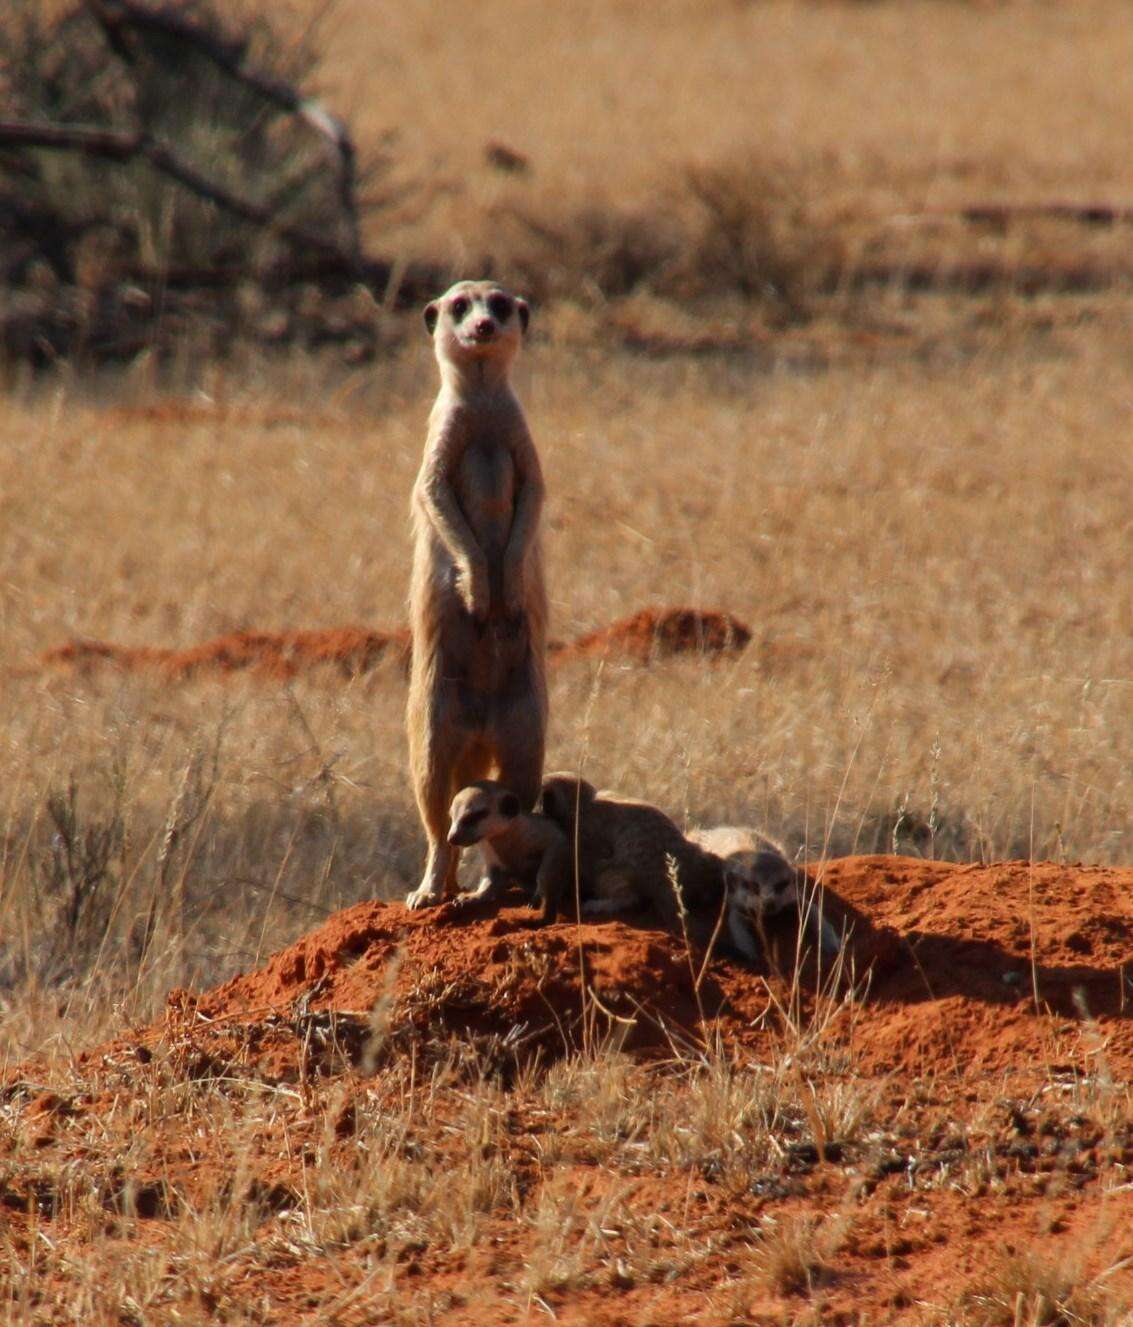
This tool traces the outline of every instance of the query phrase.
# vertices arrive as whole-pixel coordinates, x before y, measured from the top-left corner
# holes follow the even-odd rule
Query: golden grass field
[[[753,643],[737,660],[566,664],[553,674],[549,760],[664,805],[681,823],[757,822],[808,859],[892,851],[964,861],[1133,862],[1133,305],[1127,281],[1092,294],[910,293],[897,284],[811,293],[803,319],[673,281],[608,300],[584,283],[606,240],[540,247],[516,214],[567,228],[585,210],[696,221],[684,184],[690,167],[734,170],[750,189],[780,173],[804,201],[786,216],[837,249],[846,272],[859,260],[1122,264],[1128,232],[1039,222],[1000,234],[901,218],[970,201],[1133,202],[1129,12],[1122,3],[625,3],[337,4],[321,22],[319,90],[415,191],[368,222],[373,252],[544,278],[517,384],[547,473],[546,541],[554,634],[569,636],[651,604],[727,609],[754,629]],[[362,368],[299,352],[164,372],[148,360],[94,378],[64,365],[37,379],[9,366],[0,423],[0,1063],[55,1065],[37,1078],[57,1092],[83,1049],[157,1015],[171,986],[203,988],[255,965],[336,909],[365,898],[398,898],[417,882],[423,843],[405,774],[404,681],[392,665],[351,682],[317,673],[282,686],[252,678],[191,680],[40,669],[39,655],[71,637],[179,647],[234,630],[403,624],[409,560],[408,504],[436,374],[416,315],[390,316],[389,351]],[[110,1291],[98,1270],[117,1236],[91,1225],[71,1249],[8,1241],[21,1274],[4,1279],[3,1322],[440,1322],[454,1305],[416,1290],[370,1303],[330,1277],[309,1303],[263,1304],[244,1286],[206,1284],[209,1264],[246,1253],[255,1232],[222,1193],[178,1218],[179,1262],[116,1253]],[[442,1213],[446,1159],[415,1179],[397,1147],[424,1120],[493,1137],[507,1106],[497,1085],[475,1095],[458,1073],[421,1115],[407,1080],[383,1082],[405,1128],[373,1125],[386,1211],[413,1189],[429,1238],[477,1239]],[[560,1067],[539,1109],[573,1112],[595,1099],[598,1166],[651,1116],[636,1068]],[[760,1312],[708,1299],[699,1322],[824,1321],[789,1269],[789,1236],[838,1248],[849,1198],[815,1224],[799,1218],[759,1266]],[[553,1184],[527,1215],[546,1259],[514,1293],[517,1321],[551,1291],[585,1283],[602,1237],[555,1246],[573,1198]],[[1028,1284],[996,1290],[1004,1315],[896,1306],[921,1322],[1128,1323],[1128,1302],[1051,1316]],[[259,1095],[202,1098],[184,1119],[257,1148]],[[723,1063],[672,1088],[673,1110],[731,1119],[738,1087]],[[320,1152],[305,1240],[321,1249],[355,1237],[332,1225],[334,1173]],[[476,1170],[471,1152],[455,1186],[469,1213],[489,1211],[512,1180]],[[143,1120],[169,1127],[183,1107],[155,1068]],[[484,163],[492,139],[528,156],[531,174],[505,177]],[[597,1219],[645,1222],[628,1180]],[[643,1170],[684,1166],[689,1149],[653,1141]],[[110,1133],[88,1146],[129,1163],[140,1142]],[[330,1119],[342,1101],[322,1088],[303,1103]],[[777,233],[798,271],[812,239]],[[787,1046],[776,1071],[805,1114]],[[837,1321],[886,1322],[897,1308],[858,1309]],[[681,1269],[710,1257],[690,1234]],[[875,1097],[853,1127],[888,1116]],[[296,27],[318,7],[291,0]],[[1104,1108],[1127,1121],[1128,1093]]]

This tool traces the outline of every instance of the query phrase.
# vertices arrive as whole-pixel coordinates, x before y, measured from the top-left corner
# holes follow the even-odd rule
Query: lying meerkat
[[[842,939],[822,910],[815,895],[806,896],[806,874],[789,862],[782,847],[756,829],[733,826],[689,830],[689,840],[722,860],[725,867],[725,885],[727,896],[727,931],[732,944],[745,958],[754,959],[760,954],[756,938],[765,920],[789,910],[796,910],[813,924],[820,949],[827,955],[837,954],[842,949]]]
[[[597,790],[585,780],[569,774],[553,774],[543,781],[541,810],[563,830],[577,858],[585,914],[591,915],[648,906],[672,929],[680,923],[680,912],[718,915],[725,893],[725,868],[722,860],[688,840],[665,813],[652,804]]]
[[[409,908],[435,903],[455,891],[460,847],[446,839],[450,806],[457,791],[494,770],[526,811],[539,796],[547,715],[546,666],[547,603],[538,535],[544,488],[539,459],[508,376],[528,322],[528,305],[491,281],[462,281],[425,308],[442,384],[430,416],[423,461],[413,491],[414,558],[410,592],[412,656],[407,715],[410,769],[417,803],[428,838],[428,856],[421,884],[406,898]]]
[[[523,811],[518,797],[499,782],[483,779],[461,790],[452,802],[448,843],[461,847],[480,845],[488,872],[471,899],[496,896],[509,878],[534,888],[534,899],[542,904],[542,920],[545,925],[556,920],[564,894],[573,882],[571,853],[563,830],[546,816]]]

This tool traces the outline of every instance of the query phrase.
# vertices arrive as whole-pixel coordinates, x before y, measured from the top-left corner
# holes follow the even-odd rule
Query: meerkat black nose
[[[495,322],[490,318],[481,318],[475,325],[475,333],[478,337],[482,337],[486,338],[492,335],[495,329]]]

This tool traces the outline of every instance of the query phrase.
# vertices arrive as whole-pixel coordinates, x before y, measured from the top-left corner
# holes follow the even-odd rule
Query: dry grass
[[[924,298],[877,288],[838,322],[814,293],[814,262],[856,263],[877,238],[886,261],[1121,257],[1124,235],[1039,227],[998,236],[878,225],[920,207],[971,198],[1126,197],[1133,179],[1121,5],[693,5],[399,5],[376,21],[361,0],[342,0],[324,26],[323,89],[371,145],[395,127],[403,172],[427,183],[431,209],[369,237],[375,248],[520,272],[556,254],[519,383],[547,469],[549,570],[556,632],[567,637],[650,603],[718,605],[754,627],[753,645],[735,662],[563,666],[553,678],[550,761],[651,798],[690,823],[756,822],[808,856],[890,848],[940,857],[1133,861],[1133,620],[1129,589],[1128,365],[1133,348],[1125,296]],[[8,375],[0,435],[0,1064],[19,1076],[0,1101],[0,1187],[22,1224],[0,1228],[0,1317],[6,1322],[435,1322],[460,1315],[487,1284],[501,1321],[626,1296],[626,1321],[813,1321],[874,1256],[898,1307],[920,1321],[1121,1322],[1117,1240],[1088,1229],[1071,1281],[965,1265],[973,1293],[942,1309],[900,1276],[907,1253],[935,1273],[932,1223],[960,1204],[1059,1203],[1081,1179],[1059,1148],[1099,1152],[1100,1188],[1127,1183],[1129,1090],[1098,1078],[1051,1099],[1060,1131],[1029,1171],[1003,1132],[1004,1084],[959,1107],[937,1083],[864,1082],[854,1073],[849,1006],[793,1028],[767,1065],[734,1064],[724,1050],[647,1067],[607,1046],[505,1085],[469,1067],[383,1061],[373,1073],[281,1079],[238,1060],[202,1066],[183,1045],[80,1059],[78,1051],[154,1014],[173,985],[203,985],[252,966],[328,911],[362,897],[403,895],[420,869],[421,838],[404,774],[403,681],[392,666],[353,683],[314,675],[291,685],[38,672],[36,655],[72,635],[180,646],[235,629],[401,623],[408,568],[407,504],[434,375],[423,333],[407,324],[400,351],[363,373],[303,358],[160,373],[145,357],[113,380]],[[532,172],[505,176],[483,160],[489,138],[527,154]],[[600,260],[623,285],[614,304],[581,279]],[[520,210],[544,229],[567,218],[568,250],[513,222]],[[752,305],[774,261],[783,264],[770,311]],[[492,69],[461,56],[492,41]],[[966,1216],[948,1234],[967,1251]]]
[[[9,1323],[199,1321],[251,1322],[421,1320],[474,1310],[499,1316],[566,1312],[577,1302],[620,1322],[650,1311],[657,1322],[815,1319],[884,1257],[895,1272],[909,1253],[933,1249],[929,1212],[959,1240],[966,1217],[956,1214],[956,1177],[944,1159],[967,1147],[997,1164],[1001,1181],[979,1200],[1021,1229],[1060,1209],[1057,1195],[1075,1176],[1072,1162],[1037,1177],[1019,1174],[1014,1133],[1001,1117],[1033,1110],[1026,1098],[995,1101],[1000,1121],[956,1147],[956,1102],[945,1085],[854,1087],[862,1126],[822,1163],[801,1141],[805,1113],[790,1098],[794,1045],[757,1067],[686,1061],[648,1067],[626,1061],[607,1048],[503,1084],[465,1062],[437,1060],[424,1075],[402,1057],[368,1074],[315,1072],[297,1081],[235,1056],[202,1058],[198,1031],[169,1028],[147,1058],[125,1041],[84,1060],[43,1066],[39,1078],[9,1082],[0,1098],[0,1199],[21,1217],[0,1232],[0,1298]],[[1129,1235],[1103,1187],[1096,1200],[1097,1221],[1056,1269],[1049,1253],[992,1262],[951,1310],[937,1310],[938,1286],[911,1277],[921,1323],[1120,1324]],[[1044,1106],[1043,1133],[1098,1129],[1070,1100]],[[1034,1209],[1036,1178],[1050,1196]],[[905,1161],[896,1174],[889,1160],[896,1147]],[[719,1164],[725,1151],[747,1171]],[[913,1305],[906,1289],[893,1302]]]
[[[1094,1275],[1087,1273],[1080,1258],[1056,1261],[1032,1253],[1005,1256],[988,1283],[972,1290],[965,1298],[961,1320],[965,1326],[977,1327],[1117,1327],[1128,1320],[1121,1306],[1107,1290],[1106,1283],[1118,1267],[1112,1266]]]

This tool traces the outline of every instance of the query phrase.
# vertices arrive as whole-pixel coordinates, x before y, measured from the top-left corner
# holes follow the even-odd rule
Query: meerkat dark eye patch
[[[455,321],[460,322],[466,315],[470,307],[470,301],[463,297],[459,297],[452,302],[451,308],[451,312]]]
[[[518,816],[521,810],[519,800],[515,795],[510,793],[505,795],[501,798],[499,806],[500,812],[505,818],[514,818]]]
[[[495,319],[500,322],[506,321],[512,312],[512,302],[508,297],[500,293],[494,293],[488,299],[487,303],[490,312]]]

